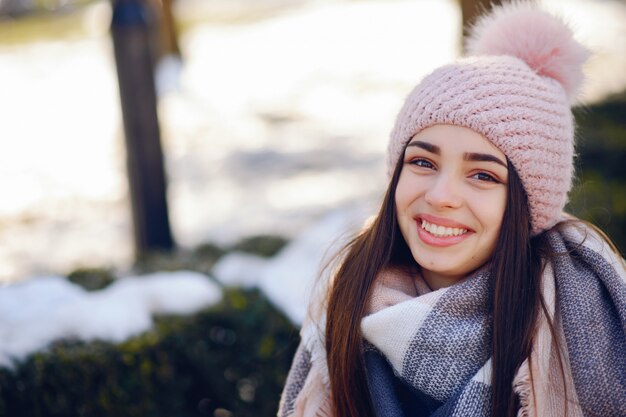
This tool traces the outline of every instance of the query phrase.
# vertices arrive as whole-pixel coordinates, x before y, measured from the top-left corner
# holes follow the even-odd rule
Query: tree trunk
[[[152,54],[150,43],[150,30],[145,5],[141,0],[112,0],[113,14],[111,26],[118,78],[125,135],[128,174],[133,216],[135,245],[137,256],[154,249],[172,249],[173,243],[169,223],[166,196],[166,182],[157,113]]]

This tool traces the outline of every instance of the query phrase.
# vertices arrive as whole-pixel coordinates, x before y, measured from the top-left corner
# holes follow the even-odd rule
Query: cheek
[[[401,174],[396,187],[395,196],[395,200],[396,208],[399,215],[413,202],[416,197],[418,193],[418,186],[415,182],[410,180],[410,176],[403,170]]]
[[[400,215],[404,210],[406,205],[407,205],[406,201],[407,199],[406,194],[404,189],[400,187],[399,183],[395,193],[395,202],[397,214]]]
[[[394,197],[395,201],[396,210],[398,215],[402,212],[403,208],[406,204],[406,188],[404,183],[402,174],[401,174],[398,182],[396,188]]]
[[[506,204],[506,188],[491,198],[479,200],[480,207],[478,208],[483,215],[483,225],[495,234],[499,234],[500,229],[502,225]]]

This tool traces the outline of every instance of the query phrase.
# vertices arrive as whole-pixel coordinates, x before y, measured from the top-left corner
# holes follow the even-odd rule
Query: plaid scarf
[[[396,270],[384,271],[376,279],[361,328],[364,339],[364,357],[373,408],[378,417],[400,417],[405,415],[454,416],[489,416],[491,412],[491,320],[489,306],[489,271],[483,269],[453,286],[430,292],[422,279]],[[555,345],[543,310],[539,315],[531,356],[522,363],[513,381],[514,390],[519,396],[521,405],[518,416],[554,417],[559,416],[626,416],[626,274],[623,263],[598,236],[589,230],[571,227],[563,230],[551,229],[547,237],[553,251],[564,254],[547,263],[543,273],[541,290],[557,334],[564,369],[561,373]],[[332,416],[328,375],[324,347],[324,313],[313,314],[318,320],[308,320],[302,327],[302,341],[297,352],[281,399],[279,416]],[[420,409],[411,408],[416,399]]]

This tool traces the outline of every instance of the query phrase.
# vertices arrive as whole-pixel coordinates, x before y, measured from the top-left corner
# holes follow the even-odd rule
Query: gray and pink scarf
[[[489,307],[489,273],[485,269],[450,287],[431,292],[422,278],[391,269],[377,277],[361,328],[365,342],[364,353],[372,404],[378,417],[400,417],[406,415],[391,384],[398,381],[427,400],[421,403],[428,405],[427,416],[489,416],[491,400],[491,321]],[[569,226],[565,231],[548,230],[548,240],[554,251],[565,254],[546,264],[542,279],[542,293],[559,339],[565,375],[561,374],[555,345],[544,312],[540,313],[531,356],[521,365],[512,384],[521,404],[518,416],[533,417],[626,416],[626,274],[623,262],[595,232]],[[324,313],[313,306],[301,332],[302,340],[294,359],[280,403],[279,417],[333,417],[324,347]]]

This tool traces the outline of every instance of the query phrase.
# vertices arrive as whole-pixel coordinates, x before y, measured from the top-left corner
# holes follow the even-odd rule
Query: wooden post
[[[126,144],[127,164],[134,228],[135,247],[138,255],[154,249],[170,249],[174,246],[170,229],[166,196],[166,183],[157,113],[156,98],[149,31],[149,18],[147,10],[141,0],[111,0],[113,9],[111,28],[117,70]]]

